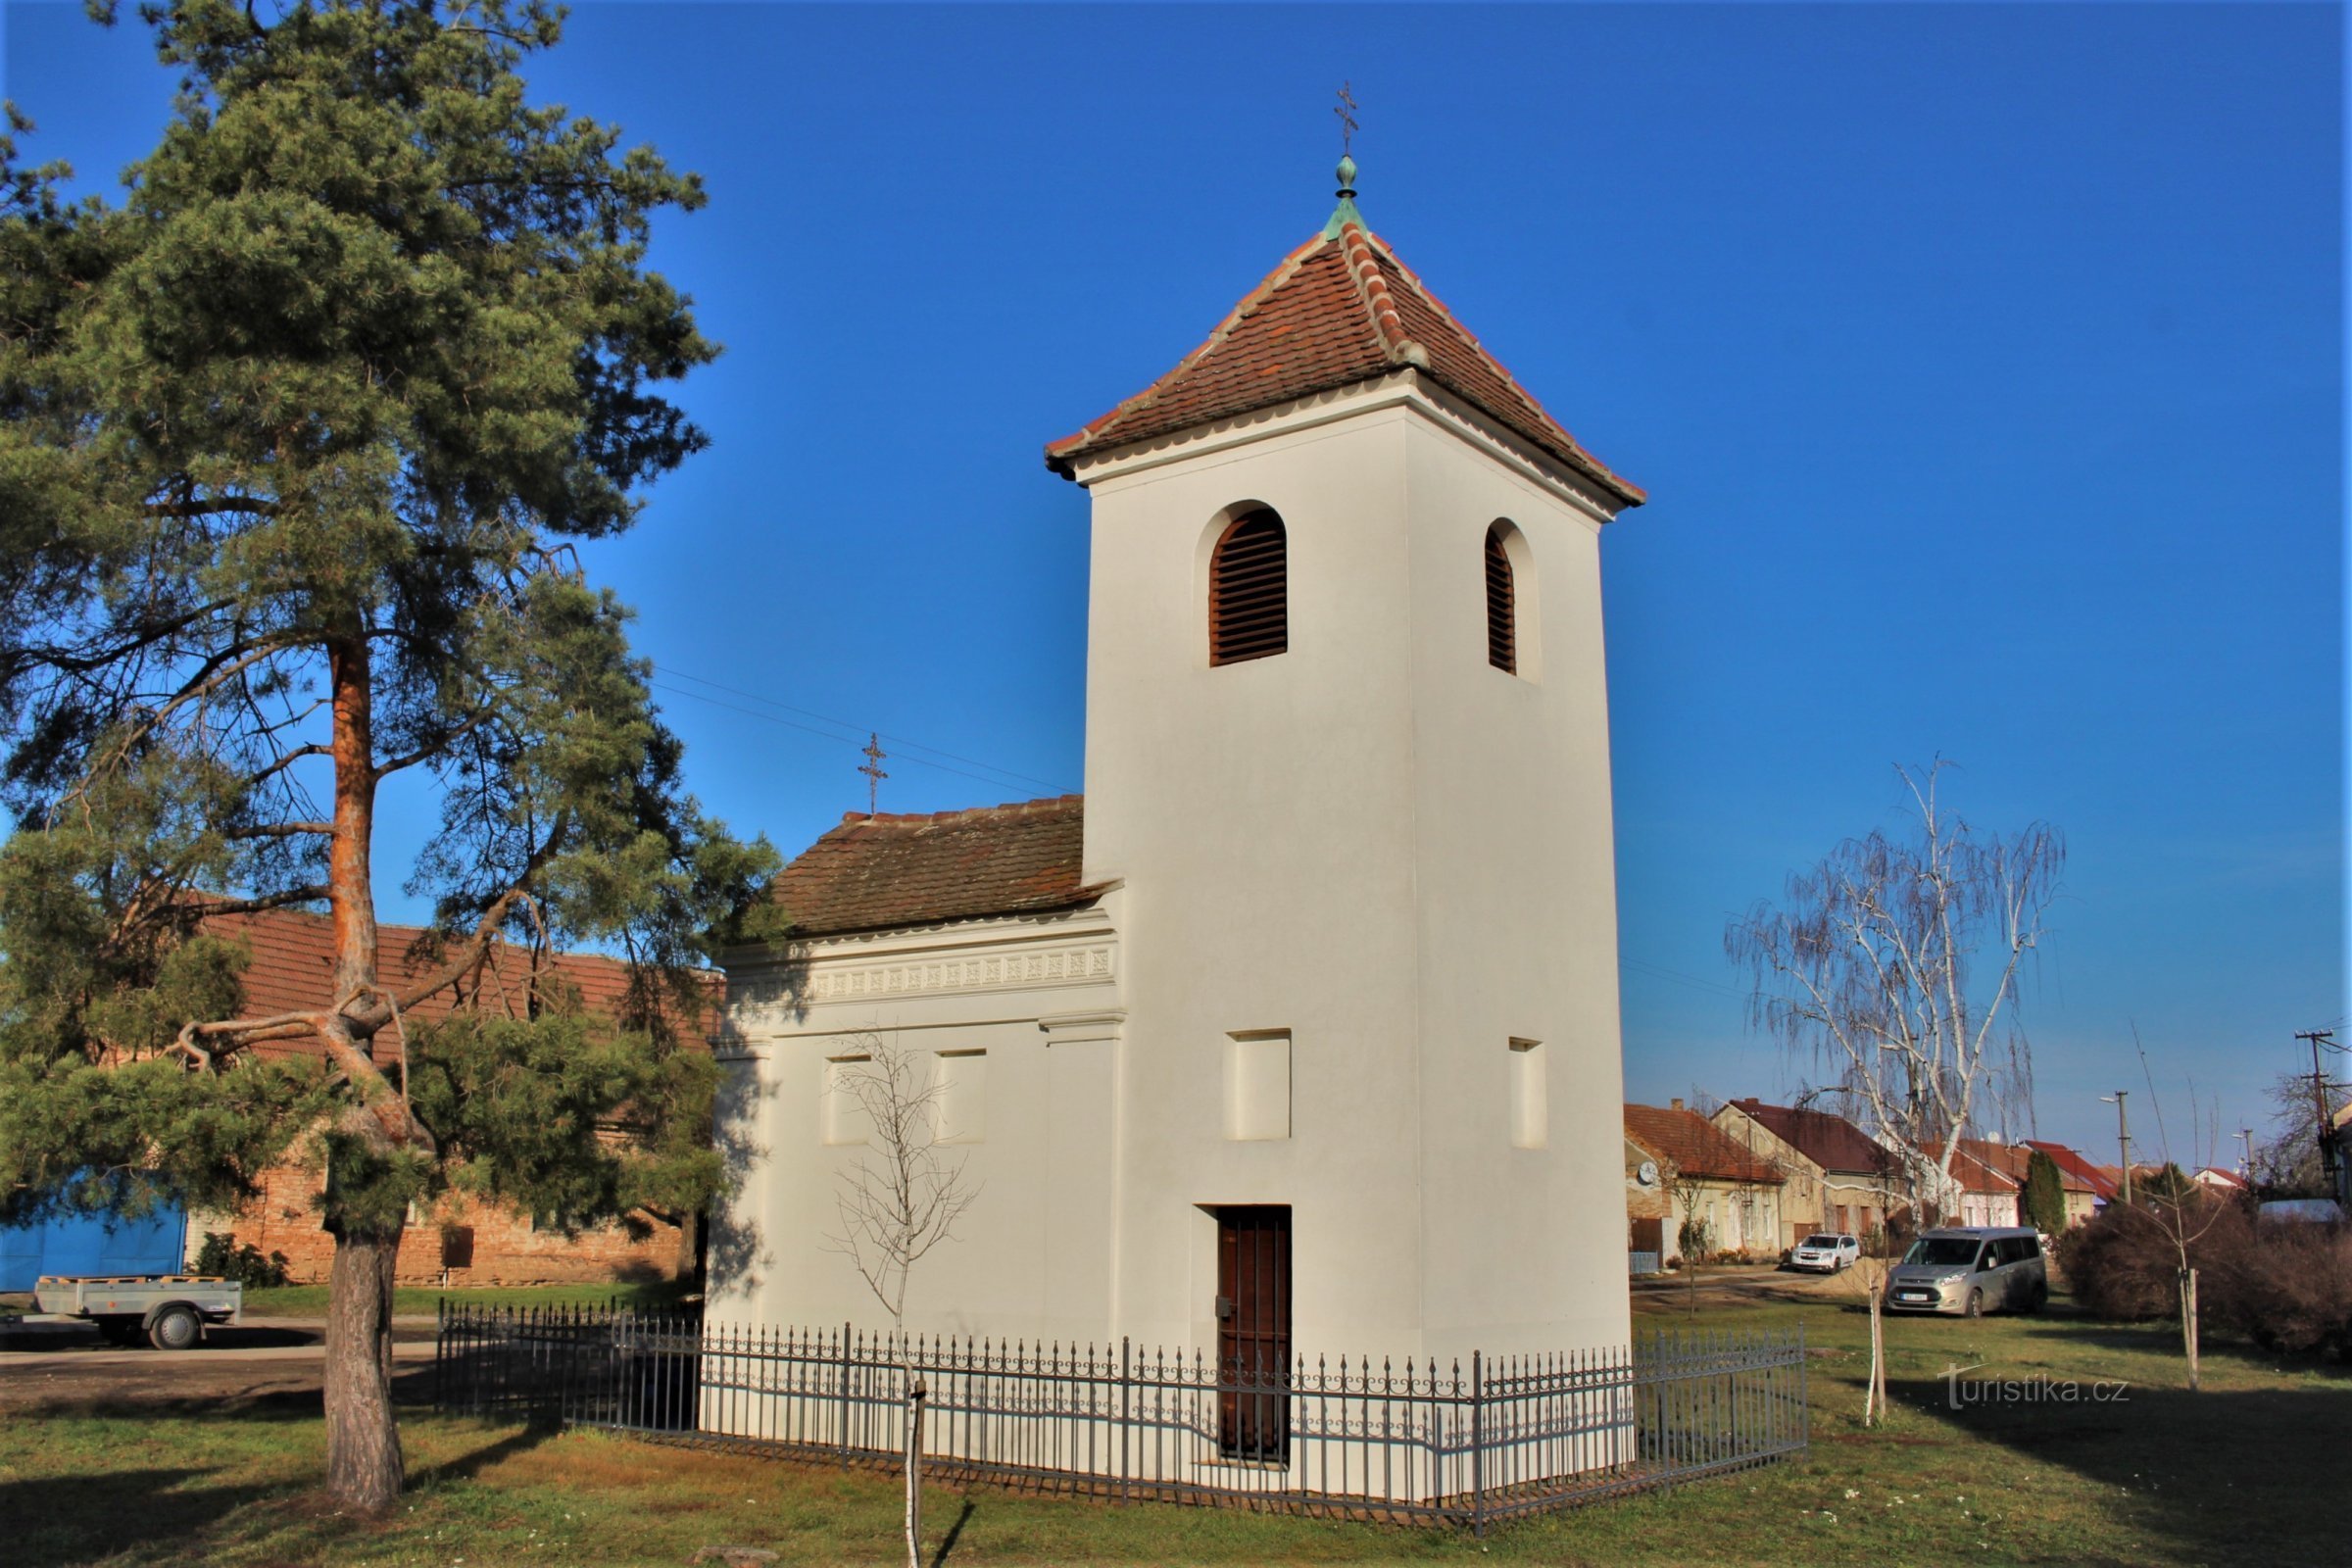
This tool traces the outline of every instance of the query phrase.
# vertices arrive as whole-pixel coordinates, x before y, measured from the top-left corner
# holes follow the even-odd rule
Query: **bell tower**
[[[1406,1356],[1622,1345],[1628,1340],[1613,853],[1599,566],[1602,528],[1644,495],[1588,452],[1473,337],[1363,221],[1346,158],[1335,211],[1170,371],[1045,454],[1092,498],[1084,880],[1113,885],[1127,953],[1118,1070],[1112,1321],[1138,1336],[1204,1348],[1238,1335],[1231,1259],[1281,1247],[1281,1332],[1301,1349]]]

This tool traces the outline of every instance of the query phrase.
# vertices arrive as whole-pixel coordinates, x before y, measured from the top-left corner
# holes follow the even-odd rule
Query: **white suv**
[[[1845,1234],[1817,1233],[1807,1237],[1791,1250],[1789,1262],[1793,1269],[1835,1273],[1854,1263],[1859,1257],[1858,1240],[1853,1236]]]

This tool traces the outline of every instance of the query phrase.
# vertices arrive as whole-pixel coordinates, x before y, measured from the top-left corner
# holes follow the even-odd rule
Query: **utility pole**
[[[2121,1201],[2128,1206],[2132,1200],[2132,1169],[2126,1100],[2129,1091],[2119,1089],[2112,1097],[2099,1097],[2103,1102],[2112,1102],[2117,1105],[2119,1118],[2119,1151],[2121,1158]]]
[[[868,761],[857,770],[867,777],[869,782],[869,818],[878,813],[878,784],[890,775],[879,766],[888,754],[880,747],[878,734],[870,734],[868,748],[861,749]]]
[[[2326,1076],[2322,1049],[2341,1054],[2347,1049],[2336,1044],[2332,1028],[2296,1032],[2295,1038],[2310,1043],[2313,1062],[2312,1078],[2315,1112],[2315,1130],[2325,1178],[2331,1195],[2341,1191],[2338,1176],[2340,1154],[2333,1133],[2328,1091],[2331,1086]]]
[[[2251,1149],[2251,1127],[2241,1127],[2238,1133],[2243,1149],[2242,1173],[2250,1186],[2253,1179],[2253,1170]]]

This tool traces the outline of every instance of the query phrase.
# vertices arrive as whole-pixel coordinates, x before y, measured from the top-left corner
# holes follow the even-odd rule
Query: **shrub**
[[[2197,1269],[2201,1325],[2207,1330],[2242,1336],[2267,1349],[2352,1356],[2352,1225],[2260,1224],[2245,1204],[2230,1200],[2188,1199],[2189,1263]],[[2168,1222],[2146,1204],[2113,1204],[2059,1241],[2059,1259],[2077,1298],[2097,1315],[2128,1320],[2166,1319],[2177,1315],[2179,1255]]]
[[[273,1251],[265,1256],[253,1244],[236,1245],[232,1234],[207,1232],[196,1259],[197,1273],[231,1278],[249,1289],[281,1287],[288,1283],[287,1260],[283,1252]]]

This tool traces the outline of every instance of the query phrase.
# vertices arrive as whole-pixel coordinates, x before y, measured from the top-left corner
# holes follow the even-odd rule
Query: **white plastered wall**
[[[713,1237],[711,1318],[776,1327],[878,1326],[885,1316],[847,1257],[831,1248],[839,1174],[861,1149],[825,1141],[826,1063],[885,1039],[932,1070],[938,1052],[956,1053],[964,1093],[976,1071],[984,1080],[984,1125],[977,1140],[950,1145],[977,1193],[954,1237],[916,1264],[908,1291],[908,1328],[915,1333],[1102,1341],[1113,1329],[1110,1309],[1120,953],[1114,894],[1082,910],[806,942],[773,958],[745,953],[732,956],[718,1135],[744,1178]]]
[[[1407,373],[1095,466],[1088,729],[1087,880],[1125,879],[1125,1121],[1114,1312],[1144,1340],[1213,1348],[1213,1204],[1289,1203],[1294,1213],[1293,1345],[1308,1353],[1426,1355],[1623,1344],[1628,1336],[1618,1128],[1622,1099],[1597,533],[1605,510]],[[1274,507],[1288,530],[1290,651],[1219,669],[1207,665],[1204,563],[1214,529],[1248,504]],[[1542,678],[1522,681],[1487,664],[1482,552],[1488,525],[1505,516],[1519,529],[1534,569]],[[1236,1031],[1291,1030],[1294,1099],[1289,1139],[1229,1139],[1221,1062]],[[1513,1038],[1542,1043],[1549,1125],[1540,1148],[1516,1148],[1510,1118]]]

